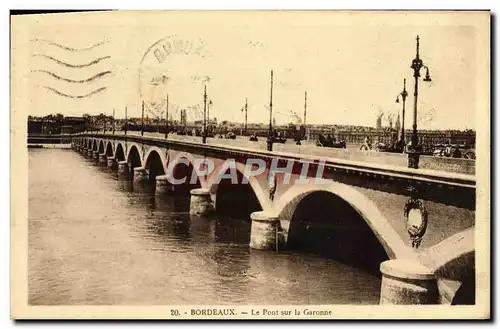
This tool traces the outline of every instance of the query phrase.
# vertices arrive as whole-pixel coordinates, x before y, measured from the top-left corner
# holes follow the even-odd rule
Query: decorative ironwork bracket
[[[418,198],[418,191],[414,186],[410,185],[407,189],[410,193],[410,198],[406,202],[404,208],[404,220],[406,228],[410,237],[411,242],[414,249],[418,249],[421,243],[422,239],[426,232],[428,221],[428,214],[424,202]]]

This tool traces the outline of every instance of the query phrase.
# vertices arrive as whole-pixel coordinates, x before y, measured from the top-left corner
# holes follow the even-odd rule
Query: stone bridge
[[[225,140],[202,144],[198,141],[133,135],[85,133],[73,135],[72,147],[84,155],[92,157],[134,181],[134,189],[144,185],[155,186],[157,194],[186,192],[191,194],[190,212],[194,215],[205,215],[211,211],[227,211],[238,210],[252,219],[251,247],[258,249],[307,249],[303,241],[315,241],[332,256],[341,261],[354,261],[355,265],[373,269],[382,274],[381,303],[416,304],[449,303],[454,304],[475,303],[475,259],[474,236],[476,194],[475,185],[474,163],[464,159],[441,159],[422,159],[421,163],[429,163],[425,168],[411,169],[404,166],[406,155],[387,155],[387,159],[395,158],[396,164],[382,163],[383,155],[378,154],[376,161],[354,161],[346,157],[319,155],[304,150],[288,152],[284,150],[267,151],[257,147],[251,148]],[[172,184],[172,180],[182,180],[183,176],[188,179],[181,184]],[[257,162],[266,164],[260,168]],[[427,169],[433,167],[447,170]]]

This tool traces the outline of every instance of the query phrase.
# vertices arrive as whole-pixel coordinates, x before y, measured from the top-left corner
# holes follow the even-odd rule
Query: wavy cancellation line
[[[37,69],[39,70],[32,70],[32,72],[40,72],[45,73],[61,81],[65,81],[71,83],[88,83],[93,81],[94,80],[112,73],[112,71],[105,71],[98,73],[95,75],[86,79],[78,80],[74,80],[67,78],[62,77],[52,72],[45,70]]]
[[[55,94],[68,98],[78,99],[85,98],[92,96],[103,91],[107,89],[107,87],[102,87],[95,90],[87,94],[81,95],[72,95],[64,93],[54,88],[47,86],[40,86],[55,93]]]
[[[111,58],[111,56],[108,56],[100,57],[88,63],[84,64],[72,64],[64,62],[54,57],[48,55],[36,53],[32,55],[35,57],[43,57],[51,60],[61,65],[72,68],[84,68],[98,63],[101,61]]]
[[[83,51],[88,51],[101,45],[105,44],[109,42],[109,40],[102,41],[98,43],[88,47],[84,48],[74,48],[58,44],[49,40],[41,39],[35,39],[31,41],[38,42],[44,42],[50,44],[50,45],[58,47],[65,50],[74,52]]]

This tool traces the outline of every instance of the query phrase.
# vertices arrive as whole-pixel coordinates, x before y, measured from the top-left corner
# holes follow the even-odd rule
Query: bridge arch
[[[186,152],[177,152],[174,157],[172,157],[169,161],[169,163],[173,162],[177,162],[178,163],[180,159],[184,158],[184,159],[188,160],[190,164],[194,166],[194,164],[196,159],[197,158],[190,153]]]
[[[161,149],[160,148],[155,146],[150,146],[152,147],[149,147],[144,157],[144,162],[146,167],[146,165],[147,161],[152,153],[154,152],[155,153],[160,157],[162,168],[163,166],[163,174],[166,173],[167,169],[167,161],[166,152]]]
[[[237,177],[236,176],[237,184],[232,184],[231,179],[221,177],[230,172],[229,168],[221,166],[214,169],[214,173],[208,178],[207,185],[211,192],[215,207],[218,212],[225,212],[230,209],[239,210],[235,213],[231,212],[231,215],[244,215],[249,218],[250,213],[270,208],[270,204],[269,199],[264,190],[255,176],[250,176],[245,175],[245,164],[234,161]],[[245,200],[239,208],[232,207],[237,200]]]
[[[320,185],[298,184],[291,186],[273,205],[271,212],[279,216],[287,233],[287,245],[293,247],[301,243],[300,236],[306,234],[312,238],[318,233],[325,241],[324,251],[341,258],[349,254],[354,258],[359,257],[357,261],[370,263],[370,268],[378,273],[378,267],[381,262],[389,258],[413,257],[413,253],[410,248],[405,245],[403,241],[374,203],[366,196],[352,187],[341,183],[332,182],[331,184]]]
[[[163,175],[164,175],[166,171],[165,170],[164,162],[160,154],[159,150],[153,149],[151,149],[145,158],[145,162],[144,166],[148,173],[149,180],[152,182],[156,182],[156,176]]]
[[[441,291],[447,301],[455,305],[470,305],[475,303],[475,289],[476,285],[475,276],[475,246],[474,242],[475,230],[475,226],[458,233],[427,249],[423,253],[419,254],[419,261],[434,272],[438,280],[442,280],[446,289]],[[451,286],[445,282],[452,282]]]
[[[103,140],[100,140],[99,143],[98,149],[98,153],[101,154],[105,152],[105,145]]]
[[[168,161],[168,165],[166,167],[166,171],[167,175],[171,176],[176,179],[182,179],[186,178],[185,183],[180,185],[174,186],[174,190],[182,194],[188,193],[191,189],[203,187],[208,188],[208,186],[205,177],[199,177],[194,169],[195,161],[196,158],[191,154],[186,152],[178,152],[173,158]]]
[[[476,293],[476,286],[475,273],[471,273],[466,276],[461,282],[459,287],[454,294],[452,300],[451,298],[450,304],[455,305],[476,305],[476,299],[475,297]]]
[[[123,143],[118,143],[116,147],[115,153],[115,157],[117,161],[125,161],[125,153],[124,148],[122,144]]]
[[[113,147],[111,142],[109,140],[106,146],[106,152],[105,152],[107,157],[113,157]]]
[[[127,156],[127,161],[129,165],[131,172],[133,172],[134,168],[142,166],[142,162],[140,154],[138,149],[136,145],[133,145],[129,148]]]
[[[475,227],[471,227],[450,237],[427,249],[423,253],[419,255],[419,259],[423,264],[442,276],[450,279],[459,280],[468,274],[464,272],[472,266],[454,266],[459,264],[463,265],[468,264],[472,265],[475,257],[475,246],[474,241]]]
[[[97,151],[98,150],[98,146],[97,139],[94,139],[93,142],[93,148],[92,146],[93,151]]]

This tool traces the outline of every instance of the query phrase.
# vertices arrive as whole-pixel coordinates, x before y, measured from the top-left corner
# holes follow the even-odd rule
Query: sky
[[[477,29],[466,16],[435,15],[369,14],[340,14],[331,12],[154,12],[117,12],[111,13],[39,15],[13,21],[13,90],[26,102],[27,114],[39,116],[58,112],[68,116],[104,113],[123,119],[126,106],[128,116],[141,117],[141,101],[145,100],[147,116],[164,115],[167,93],[169,100],[169,113],[178,119],[180,108],[188,108],[188,120],[200,119],[205,85],[207,89],[207,99],[212,101],[210,116],[219,119],[243,122],[244,114],[241,110],[248,98],[248,122],[269,122],[270,73],[273,69],[273,113],[277,123],[295,122],[292,111],[303,120],[305,91],[307,91],[307,124],[346,124],[374,126],[379,113],[399,115],[403,105],[394,101],[403,88],[403,79],[407,78],[406,125],[410,128],[413,115],[414,85],[413,71],[410,66],[416,52],[416,35],[420,35],[420,57],[430,70],[432,82],[419,81],[418,111],[420,129],[475,129],[478,64]],[[164,46],[173,50],[165,56]],[[154,77],[160,83],[150,84]],[[75,66],[70,67],[57,61]]]

